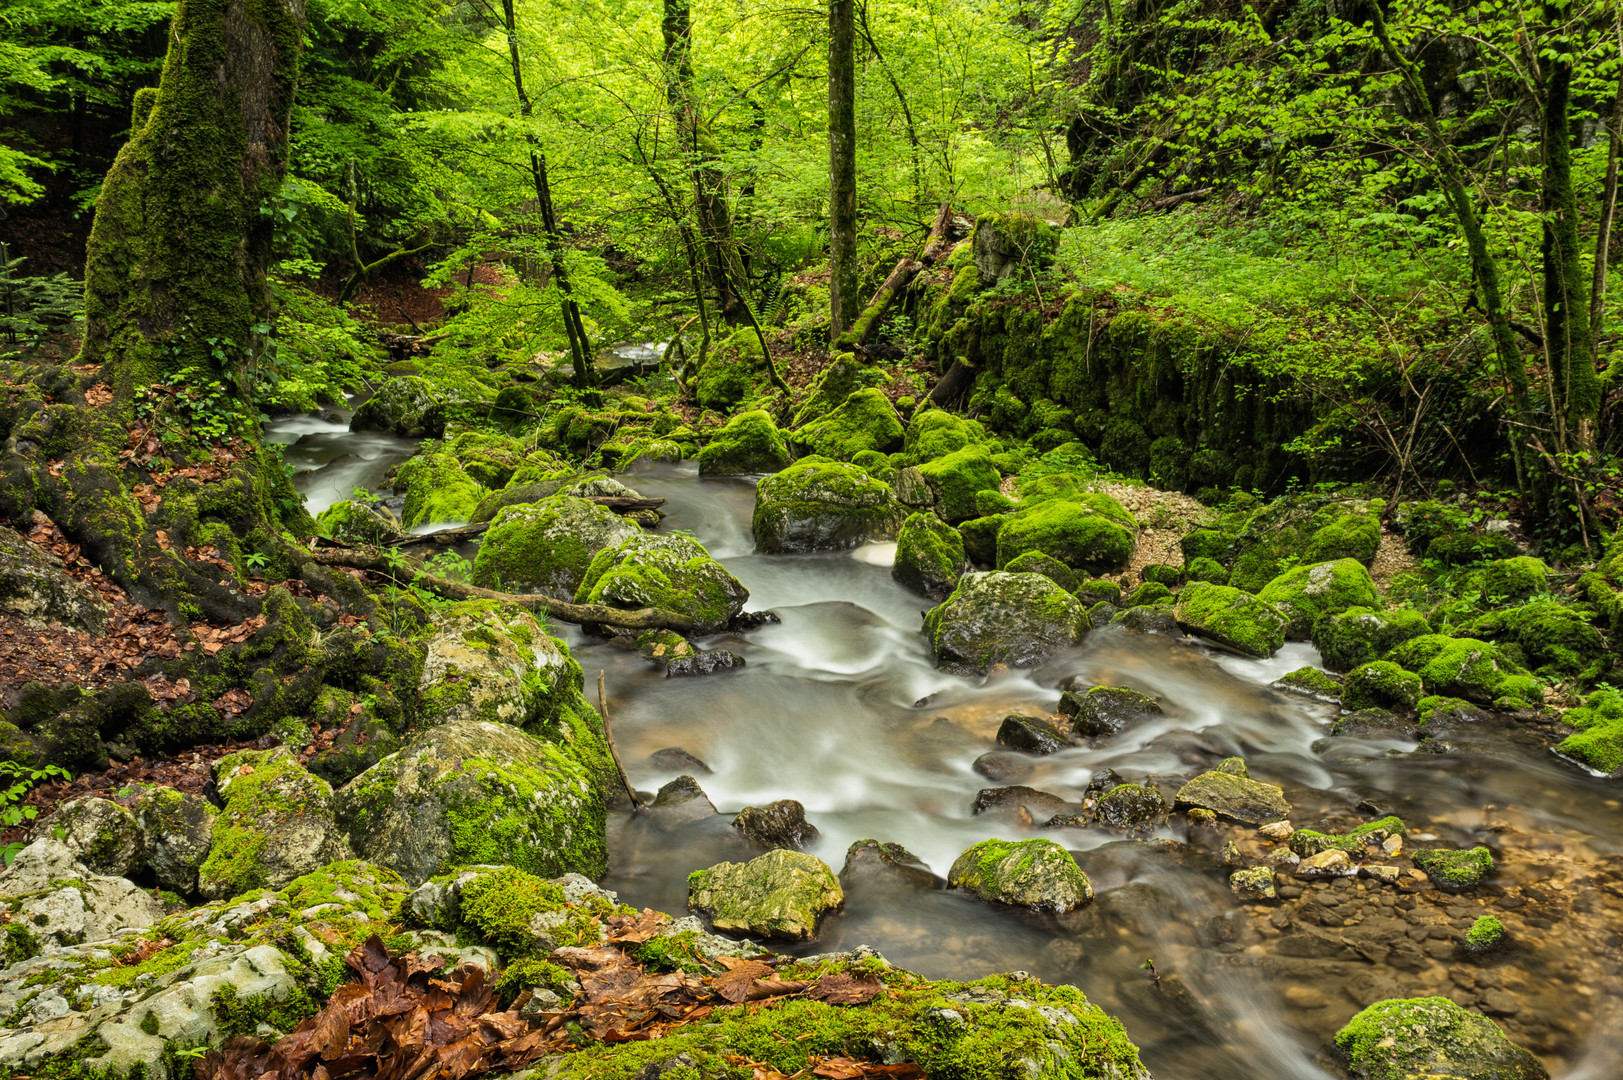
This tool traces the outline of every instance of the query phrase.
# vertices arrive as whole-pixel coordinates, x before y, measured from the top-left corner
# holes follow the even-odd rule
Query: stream
[[[805,556],[757,556],[750,528],[754,480],[698,478],[694,463],[640,465],[622,479],[645,495],[668,499],[662,530],[690,532],[751,591],[747,611],[773,610],[781,623],[695,642],[744,656],[742,671],[670,680],[631,649],[555,622],[591,682],[605,670],[613,734],[634,787],[650,793],[677,775],[650,762],[653,752],[679,746],[712,770],[696,777],[721,814],[686,825],[668,825],[657,815],[611,814],[609,886],[627,903],[683,914],[690,871],[758,855],[728,825],[741,807],[797,798],[822,836],[809,850],[839,871],[849,844],[864,837],[903,844],[942,878],[958,853],[981,839],[1047,837],[1069,848],[1093,882],[1096,901],[1067,916],[1038,915],[982,903],[955,891],[870,875],[848,883],[845,911],[826,918],[817,941],[786,950],[807,955],[871,944],[893,963],[929,977],[971,978],[1017,970],[1076,986],[1125,1025],[1157,1080],[1329,1080],[1339,1076],[1324,1051],[1345,1020],[1375,999],[1440,994],[1491,1015],[1563,1080],[1599,1080],[1623,1075],[1622,1041],[1623,792],[1561,763],[1530,735],[1510,729],[1461,734],[1454,754],[1415,754],[1413,743],[1327,738],[1335,709],[1268,688],[1278,675],[1319,659],[1311,645],[1291,644],[1267,662],[1241,659],[1188,640],[1105,628],[1041,667],[973,681],[936,671],[919,620],[931,603],[890,579],[891,544]],[[1250,830],[1186,830],[1181,814],[1146,842],[1094,827],[1045,830],[1007,816],[970,814],[977,791],[998,785],[971,770],[1009,712],[1050,714],[1069,682],[1129,686],[1159,697],[1168,715],[1100,742],[1033,759],[1024,784],[1079,802],[1090,777],[1108,767],[1130,782],[1156,781],[1167,796],[1188,776],[1230,755],[1244,756],[1254,777],[1283,786],[1298,827],[1353,824],[1378,812],[1403,816],[1417,844],[1490,846],[1499,866],[1479,895],[1404,894],[1365,878],[1284,884],[1279,905],[1238,904],[1217,861],[1224,838],[1238,837],[1246,855],[1261,856]],[[297,482],[313,512],[378,478],[411,450],[411,441],[347,433],[337,423],[292,417],[266,430],[309,468]],[[1481,964],[1455,957],[1453,942],[1479,913],[1502,917],[1516,948]]]

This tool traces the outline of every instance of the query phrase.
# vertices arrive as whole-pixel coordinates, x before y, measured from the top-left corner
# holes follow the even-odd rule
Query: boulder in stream
[[[1446,997],[1381,1000],[1359,1012],[1335,1035],[1335,1046],[1345,1055],[1351,1075],[1362,1080],[1420,1077],[1430,1080],[1548,1080],[1549,1073],[1533,1054],[1511,1042],[1500,1027],[1488,1018],[1467,1010]]]
[[[1151,717],[1164,716],[1165,712],[1155,698],[1129,688],[1110,686],[1094,686],[1082,693],[1067,691],[1062,694],[1058,709],[1060,715],[1070,717],[1073,733],[1085,737],[1102,737],[1117,734]]]
[[[1099,798],[1095,811],[1096,820],[1104,826],[1135,831],[1149,831],[1164,821],[1170,809],[1162,794],[1152,785],[1121,784],[1112,788]]]
[[[844,893],[832,870],[818,858],[801,852],[777,849],[744,863],[725,862],[693,873],[688,879],[689,909],[707,914],[718,930],[750,933],[758,936],[802,941],[814,937],[821,916],[844,905]]]
[[[718,813],[713,803],[692,776],[684,774],[662,785],[650,807],[662,823],[668,825],[686,824],[714,816]]]
[[[1176,794],[1175,801],[1178,806],[1205,810],[1246,824],[1259,825],[1288,818],[1291,810],[1281,788],[1253,780],[1246,776],[1219,768],[1198,775],[1182,786]]]
[[[964,575],[949,599],[925,614],[924,627],[940,667],[959,674],[980,676],[998,664],[1020,667],[1036,666],[1063,648],[1076,644],[1086,631],[1085,611],[1077,600],[1044,575],[1000,572],[977,572]]]
[[[1033,839],[1019,842],[988,840],[975,844],[960,855],[948,873],[948,886],[965,888],[981,900],[1061,913],[1077,909],[1093,898],[1091,882],[1066,849],[1050,840]]]
[[[906,518],[900,529],[892,569],[892,577],[906,588],[938,601],[946,598],[955,588],[966,565],[963,540],[959,532],[930,512],[916,512]]]
[[[782,799],[763,807],[746,807],[737,814],[731,825],[749,841],[766,847],[800,850],[816,842],[820,835],[816,827],[807,821],[803,805],[798,800]]]
[[[1463,850],[1417,849],[1411,853],[1412,862],[1426,874],[1434,886],[1447,891],[1459,891],[1479,884],[1484,875],[1495,867],[1491,852],[1486,847],[1478,846]]]
[[[899,844],[868,839],[855,841],[848,849],[845,863],[840,875],[843,881],[860,877],[891,879],[924,888],[933,888],[936,883],[935,876],[924,862]]]
[[[434,627],[424,640],[424,660],[419,682],[421,724],[429,726],[455,721],[486,721],[527,727],[548,723],[577,694],[580,675],[571,673],[568,658],[532,614],[520,608],[487,600],[472,600],[451,605],[436,612]]]
[[[996,741],[1002,746],[1029,753],[1045,755],[1074,744],[1068,734],[1046,719],[1038,717],[1013,714],[1004,718],[996,735]]]
[[[768,413],[763,410],[752,410],[737,415],[711,437],[698,456],[700,475],[737,475],[774,473],[787,467],[791,459],[784,439]]]
[[[1195,582],[1186,586],[1179,595],[1173,613],[1178,626],[1186,632],[1200,636],[1254,658],[1271,657],[1284,643],[1288,617],[1277,608],[1256,596],[1234,587]]]
[[[639,533],[597,553],[584,573],[573,599],[578,604],[598,604],[630,610],[654,607],[692,617],[696,634],[708,634],[723,630],[742,609],[749,596],[748,590],[695,540],[680,535],[652,535]]]
[[[563,599],[572,598],[598,552],[641,534],[640,527],[615,514],[612,510],[576,497],[559,495],[539,503],[508,506],[497,513],[474,559],[473,583],[480,587],[515,593],[540,592]]]
[[[763,553],[774,554],[847,549],[869,542],[894,540],[905,516],[905,508],[895,499],[888,484],[876,479],[858,467],[811,456],[765,479],[758,485],[752,524],[757,545]]]

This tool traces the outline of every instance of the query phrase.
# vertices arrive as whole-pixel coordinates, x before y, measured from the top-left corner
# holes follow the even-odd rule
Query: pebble
[[[1357,870],[1347,852],[1331,849],[1302,860],[1296,868],[1297,877],[1328,877],[1355,874]]]
[[[1295,830],[1289,820],[1281,820],[1261,827],[1258,831],[1261,835],[1271,840],[1280,841],[1288,841],[1294,834]]]

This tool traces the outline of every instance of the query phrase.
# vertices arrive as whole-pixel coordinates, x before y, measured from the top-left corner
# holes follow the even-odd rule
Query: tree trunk
[[[830,37],[828,71],[830,178],[830,342],[837,342],[859,309],[856,239],[856,148],[855,125],[855,0],[829,0]]]
[[[896,301],[922,270],[930,266],[957,240],[968,234],[968,228],[953,210],[950,203],[942,203],[921,251],[917,257],[903,257],[859,314],[851,319],[846,329],[835,342],[836,351],[844,351],[869,342]]]

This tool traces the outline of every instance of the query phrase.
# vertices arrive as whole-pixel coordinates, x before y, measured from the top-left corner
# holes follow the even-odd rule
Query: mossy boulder
[[[688,908],[708,915],[717,930],[725,932],[745,932],[762,937],[801,940],[814,939],[821,916],[844,905],[844,893],[834,872],[817,857],[797,851],[777,849],[743,863],[724,862],[688,876]]]
[[[965,850],[954,862],[948,873],[948,887],[964,888],[981,900],[1059,913],[1075,910],[1094,898],[1091,882],[1066,849],[1050,840],[1037,839],[1015,842],[994,839],[980,842]]]
[[[498,512],[474,559],[473,583],[480,587],[515,593],[540,592],[562,599],[571,599],[597,553],[642,533],[639,527],[609,510],[580,498],[560,494],[537,504],[509,506]]]
[[[1187,566],[1200,559],[1207,559],[1222,567],[1231,553],[1235,539],[1232,534],[1215,528],[1198,528],[1183,536],[1178,542]]]
[[[1354,607],[1367,608],[1378,604],[1378,596],[1374,581],[1365,566],[1351,558],[1291,568],[1269,582],[1258,594],[1261,599],[1272,604],[1288,617],[1287,636],[1297,640],[1307,640],[1311,635],[1316,621],[1325,616],[1342,612]]]
[[[932,493],[934,510],[947,522],[954,523],[980,516],[978,496],[983,491],[997,492],[1001,478],[989,454],[983,447],[972,444],[920,465],[918,471]]]
[[[384,431],[408,438],[437,438],[443,435],[447,420],[461,409],[494,402],[495,393],[482,383],[472,379],[451,382],[414,375],[404,375],[390,379],[353,413],[350,425],[352,431]]]
[[[997,563],[1001,569],[1021,555],[1035,551],[1046,554],[1076,570],[1095,574],[1123,567],[1131,557],[1137,541],[1137,523],[1114,499],[1102,494],[1080,493],[1073,499],[1045,499],[1004,516],[997,535]]]
[[[1308,565],[1351,558],[1367,566],[1372,562],[1380,543],[1379,519],[1367,510],[1335,503],[1315,507],[1310,499],[1284,498],[1251,514],[1235,541],[1229,584],[1256,593],[1286,570],[1290,564]]]
[[[1148,581],[1141,584],[1130,593],[1123,598],[1123,606],[1129,608],[1142,607],[1172,602],[1173,592],[1166,584],[1153,581]]]
[[[1490,851],[1485,847],[1478,846],[1468,849],[1454,850],[1432,849],[1417,849],[1410,854],[1415,866],[1425,872],[1432,883],[1442,890],[1457,891],[1476,886],[1486,874],[1494,868],[1494,861]]]
[[[754,388],[754,363],[746,356],[718,350],[708,358],[691,382],[695,398],[701,408],[725,412],[731,409],[751,394]]]
[[[1358,826],[1344,833],[1326,833],[1309,829],[1299,829],[1292,834],[1289,841],[1290,850],[1304,859],[1331,849],[1356,854],[1371,846],[1378,847],[1391,836],[1405,834],[1407,830],[1403,821],[1395,816],[1386,816]]]
[[[628,538],[612,549],[604,548],[593,559],[575,593],[575,602],[629,609],[652,607],[686,615],[694,619],[694,633],[704,634],[722,631],[741,611],[750,594],[742,584],[693,539],[684,536],[639,534]]]
[[[142,835],[143,861],[161,887],[181,895],[191,895],[197,891],[198,874],[210,851],[218,809],[204,796],[167,787],[153,787],[143,792],[131,808]]]
[[[1178,626],[1186,632],[1206,638],[1251,657],[1264,658],[1271,656],[1283,645],[1289,618],[1277,608],[1258,597],[1237,588],[1196,582],[1186,586],[1178,596],[1173,614]]]
[[[1482,704],[1491,704],[1502,699],[1512,704],[1535,705],[1542,702],[1542,691],[1536,680],[1507,658],[1492,644],[1469,638],[1456,638],[1439,634],[1429,634],[1410,639],[1391,650],[1386,659],[1419,675],[1428,694],[1458,697]]]
[[[1548,1080],[1550,1074],[1533,1054],[1511,1042],[1497,1023],[1444,997],[1380,1000],[1355,1015],[1335,1036],[1335,1046],[1345,1055],[1351,1075],[1361,1080]]]
[[[1024,213],[988,213],[978,217],[970,242],[974,255],[974,265],[982,287],[989,287],[1015,273],[1034,272],[1051,263],[1059,245],[1059,230],[1045,222]]]
[[[1581,707],[1567,710],[1561,719],[1576,731],[1557,744],[1556,752],[1580,763],[1591,770],[1612,777],[1623,775],[1623,695],[1612,689],[1602,689],[1589,695]]]
[[[1519,553],[1516,544],[1508,536],[1493,533],[1456,532],[1438,536],[1427,545],[1425,552],[1426,557],[1448,566],[1464,566],[1477,563],[1504,560],[1516,557]]]
[[[42,628],[54,623],[97,636],[102,632],[107,616],[107,605],[95,590],[70,576],[59,558],[13,529],[0,527],[0,612],[19,617],[28,625]]]
[[[1549,569],[1543,561],[1531,556],[1517,556],[1490,562],[1482,570],[1482,592],[1494,603],[1520,602],[1549,591],[1548,577]]]
[[[907,513],[893,495],[890,487],[855,466],[811,456],[761,481],[758,486],[752,524],[759,550],[771,554],[845,549],[868,542],[894,539]]]
[[[1081,693],[1071,691],[1063,692],[1058,710],[1060,715],[1070,717],[1073,733],[1085,737],[1102,737],[1117,734],[1148,719],[1166,714],[1155,698],[1129,688],[1110,686],[1094,686]]]
[[[863,451],[889,453],[900,449],[903,443],[904,429],[889,398],[879,388],[866,388],[853,393],[833,410],[805,424],[793,433],[794,442],[821,456],[837,460],[849,460]]]
[[[1063,563],[1040,551],[1033,551],[1022,555],[1011,561],[1004,569],[1012,573],[1038,573],[1045,576],[1067,591],[1075,593],[1078,588],[1078,579],[1076,574]]]
[[[339,790],[335,799],[337,819],[362,857],[399,873],[415,884],[455,867],[474,864],[512,865],[546,878],[572,872],[595,878],[606,872],[605,809],[588,756],[602,756],[601,736],[584,727],[573,732],[573,742],[540,740],[508,725],[458,720],[420,732],[400,751],[384,759]]]
[[[813,379],[807,388],[806,396],[798,407],[791,421],[791,427],[799,428],[835,410],[853,394],[863,389],[884,387],[891,384],[893,378],[881,368],[863,365],[853,353],[839,353]],[[757,353],[759,348],[751,344]]]
[[[1423,688],[1421,677],[1389,661],[1375,661],[1360,665],[1347,674],[1342,689],[1341,700],[1345,707],[1351,710],[1374,708],[1392,710],[1414,708],[1421,697]]]
[[[1340,702],[1342,693],[1342,682],[1313,667],[1302,667],[1285,674],[1271,684],[1273,689],[1299,694],[1319,700],[1333,703]]]
[[[1424,615],[1410,607],[1384,611],[1369,607],[1355,607],[1320,618],[1313,626],[1312,640],[1329,670],[1343,672],[1382,657],[1404,641],[1433,632]]]
[[[1137,831],[1151,830],[1164,821],[1170,809],[1165,799],[1157,789],[1150,785],[1118,784],[1099,797],[1095,810],[1095,821],[1107,827]]]
[[[1600,632],[1590,622],[1590,614],[1547,597],[1520,606],[1490,612],[1476,620],[1468,629],[1471,636],[1510,644],[1520,653],[1515,658],[1542,675],[1557,679],[1569,678],[1590,684],[1603,677],[1613,664],[1613,656]]]
[[[405,541],[409,536],[397,521],[383,512],[365,503],[352,500],[340,500],[315,518],[320,534],[352,545],[365,544],[382,547],[393,547]]]
[[[48,819],[36,823],[25,837],[28,842],[44,838],[55,839],[67,847],[74,857],[93,873],[118,877],[129,876],[144,863],[142,829],[131,811],[109,799],[92,796],[82,796],[62,803]]]
[[[1229,570],[1218,561],[1209,557],[1199,556],[1187,562],[1183,571],[1183,575],[1187,581],[1220,584],[1228,584]]]
[[[1019,668],[1037,665],[1061,649],[1075,644],[1086,630],[1085,611],[1075,598],[1042,575],[999,572],[978,572],[964,575],[949,598],[925,614],[924,627],[939,667],[963,674],[983,674],[999,663]]]
[[[903,453],[918,462],[932,461],[969,446],[985,446],[991,440],[978,422],[952,413],[937,409],[927,409],[914,415],[905,431]]]
[[[1240,771],[1231,771],[1222,767],[1199,774],[1181,787],[1174,796],[1177,806],[1205,810],[1246,824],[1259,825],[1289,818],[1290,808],[1281,788],[1254,780],[1244,775],[1242,762]]]
[[[997,536],[1006,518],[1003,514],[973,518],[959,525],[958,530],[963,540],[967,557],[978,566],[996,567],[997,561]]]
[[[891,576],[906,588],[938,601],[946,599],[956,587],[966,564],[963,540],[958,531],[931,513],[913,513],[905,519],[899,532]]]
[[[215,786],[225,806],[213,825],[209,854],[198,872],[198,891],[208,900],[236,896],[253,888],[279,888],[327,863],[353,857],[333,818],[333,794],[329,784],[306,771],[286,747],[267,751],[241,751],[221,757],[214,765]]]
[[[423,640],[424,660],[419,682],[419,721],[426,726],[451,722],[480,720],[529,727],[549,722],[576,692],[580,679],[560,646],[528,611],[493,601],[464,601],[435,612],[433,627]]]
[[[790,464],[790,457],[785,440],[768,413],[763,410],[754,410],[736,415],[722,428],[714,434],[698,455],[700,475],[740,475],[777,472]]]

